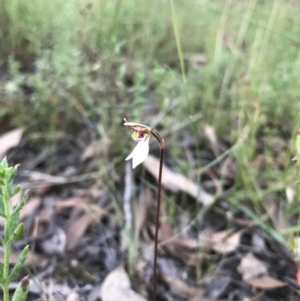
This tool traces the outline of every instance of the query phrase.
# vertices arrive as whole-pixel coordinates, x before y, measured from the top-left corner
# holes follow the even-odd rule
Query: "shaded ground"
[[[151,300],[152,282],[153,244],[158,160],[150,155],[142,167],[132,171],[129,162],[119,161],[117,170],[111,169],[110,161],[100,169],[97,163],[98,154],[107,151],[111,142],[105,139],[86,141],[87,134],[83,131],[74,136],[56,133],[50,143],[32,143],[27,135],[21,129],[3,134],[0,152],[4,155],[13,144],[18,145],[7,153],[10,165],[20,164],[18,181],[24,189],[30,189],[30,197],[20,216],[26,227],[26,239],[15,243],[14,247],[16,254],[28,242],[31,246],[31,253],[27,263],[28,269],[23,271],[19,278],[29,273],[32,281],[29,301],[41,297],[45,300]],[[185,176],[173,171],[171,159],[167,154],[163,177],[163,199],[161,219],[158,270],[158,300],[299,300],[299,292],[295,276],[297,268],[288,250],[276,239],[281,239],[269,224],[280,220],[280,208],[275,199],[265,198],[266,213],[262,216],[253,216],[253,203],[248,203],[245,195],[243,204],[230,199],[230,191],[235,183],[237,168],[234,154],[229,150],[223,159],[220,155],[228,150],[227,143],[218,140],[212,128],[207,126],[204,136],[198,142],[191,138],[181,143],[192,155],[196,148],[201,148],[200,156],[203,166],[211,166],[202,170],[202,183],[198,185]],[[128,221],[124,215],[123,202],[131,202],[133,223],[130,232],[124,230]],[[104,177],[112,177],[117,186],[104,188],[101,182]],[[124,131],[124,137],[131,134],[120,125],[120,131]],[[245,137],[241,137],[236,144],[245,143]],[[169,202],[173,194],[177,203]],[[156,152],[153,143],[150,148]]]

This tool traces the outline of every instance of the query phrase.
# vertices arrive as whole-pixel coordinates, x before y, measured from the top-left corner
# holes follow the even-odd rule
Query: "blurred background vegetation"
[[[43,134],[43,144],[55,132],[65,132],[76,136],[84,127],[91,139],[107,137],[110,141],[109,153],[99,155],[98,162],[100,169],[109,164],[113,164],[109,172],[99,181],[108,187],[116,199],[123,199],[119,188],[123,180],[112,173],[112,169],[124,172],[124,160],[133,146],[129,134],[122,126],[122,118],[158,127],[165,136],[167,148],[166,165],[200,184],[203,180],[201,170],[207,163],[200,154],[205,145],[203,141],[204,126],[208,124],[212,127],[221,144],[227,149],[236,144],[239,138],[243,137],[244,141],[232,149],[237,162],[237,171],[235,181],[230,191],[230,201],[237,202],[250,201],[254,206],[254,216],[259,217],[264,211],[264,198],[268,196],[282,202],[285,214],[289,217],[299,207],[297,202],[286,202],[286,188],[295,190],[295,168],[290,160],[295,154],[294,139],[300,123],[300,76],[300,34],[299,1],[287,0],[223,0],[151,0],[58,0],[46,1],[2,0],[0,10],[0,101],[1,133],[16,127],[25,127],[29,136],[39,132]],[[188,145],[190,139],[196,141],[191,158],[184,145]],[[32,141],[35,146],[41,143],[41,139]],[[290,232],[299,231],[296,226]]]

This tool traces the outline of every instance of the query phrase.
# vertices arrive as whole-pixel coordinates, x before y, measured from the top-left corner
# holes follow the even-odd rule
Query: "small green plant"
[[[156,139],[159,144],[160,150],[160,162],[159,169],[157,201],[156,218],[155,236],[154,249],[153,277],[153,301],[157,300],[156,296],[157,290],[157,255],[158,239],[159,221],[161,198],[162,174],[165,147],[164,140],[158,132],[154,129],[142,124],[129,122],[124,117],[124,125],[130,127],[133,131],[132,138],[139,143],[132,152],[125,160],[132,159],[132,165],[133,169],[147,158],[149,151],[149,141],[152,134]]]
[[[0,216],[4,218],[5,221],[4,226],[4,232],[3,237],[0,237],[0,242],[4,248],[4,262],[0,264],[0,282],[3,292],[3,301],[10,301],[9,290],[9,285],[23,267],[28,254],[29,247],[28,245],[23,249],[15,266],[10,271],[9,261],[12,243],[20,239],[24,233],[24,224],[19,222],[19,214],[27,199],[27,192],[23,197],[20,202],[11,208],[10,203],[11,198],[17,194],[20,190],[20,187],[13,187],[13,181],[16,175],[18,166],[13,167],[9,167],[5,157],[0,164]],[[29,277],[27,276],[22,279],[11,300],[14,301],[25,301],[29,290]]]

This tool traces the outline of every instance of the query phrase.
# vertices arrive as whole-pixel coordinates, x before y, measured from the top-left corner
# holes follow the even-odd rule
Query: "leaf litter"
[[[170,169],[166,166],[163,166],[162,185],[173,192],[177,192],[181,191],[185,192],[193,197],[201,203],[205,205],[209,205],[213,200],[215,198],[200,187],[195,183],[184,176],[180,174],[175,173]],[[147,158],[143,163],[149,173],[150,172],[157,180],[158,176],[159,160],[149,154]]]
[[[8,151],[12,148],[18,146],[21,140],[24,130],[25,129],[20,128],[8,132],[0,136],[0,160],[2,160]]]
[[[29,269],[33,270],[30,301],[39,297],[48,300],[54,297],[58,300],[142,300],[150,300],[152,287],[153,242],[155,222],[155,193],[152,186],[142,185],[137,174],[133,179],[131,196],[133,214],[136,256],[135,274],[129,274],[127,251],[122,249],[122,230],[124,219],[121,199],[117,200],[97,178],[104,173],[96,173],[92,176],[82,177],[82,173],[95,172],[95,156],[105,156],[107,161],[109,141],[94,140],[85,143],[86,148],[64,145],[56,155],[57,169],[47,162],[47,155],[36,161],[29,146],[20,144],[23,131],[18,130],[11,144],[7,143],[0,153],[11,155],[11,159],[21,163],[19,181],[31,189],[29,200],[20,214],[26,228],[26,238],[14,244],[15,254],[11,259],[12,263],[16,261],[18,252],[28,241],[31,245],[30,255],[26,263]],[[227,149],[225,142],[218,138],[212,126],[204,124],[201,152],[203,167],[195,168],[195,174],[200,170],[202,177],[201,186],[192,178],[174,170],[168,159],[164,167],[162,211],[159,234],[158,293],[160,300],[188,301],[205,300],[284,300],[296,300],[298,287],[295,278],[297,266],[286,247],[260,228],[260,224],[252,220],[243,212],[238,211],[232,215],[230,211],[231,202],[228,192],[234,184],[237,166],[232,152],[218,160]],[[147,178],[156,182],[158,159],[150,155],[144,163]],[[265,224],[274,217],[278,224],[283,224],[280,210],[272,200],[266,214],[260,218]],[[192,139],[184,142],[189,154],[191,162],[195,162],[194,146],[197,142]],[[286,188],[289,202],[293,202],[292,188]],[[34,188],[37,183],[47,184],[47,189]],[[119,169],[120,175],[112,180],[118,182],[125,170]],[[186,202],[181,203],[177,195],[185,195]],[[66,171],[72,169],[72,179]],[[204,168],[213,161],[212,167]],[[25,276],[26,270],[19,277]]]

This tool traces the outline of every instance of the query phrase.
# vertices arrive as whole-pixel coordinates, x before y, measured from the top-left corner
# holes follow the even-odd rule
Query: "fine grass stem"
[[[181,70],[183,83],[186,84],[186,76],[185,67],[182,49],[181,47],[180,36],[179,32],[178,23],[175,10],[174,4],[173,0],[170,0],[170,2],[172,13],[172,20],[175,37],[177,50],[180,63]]]

